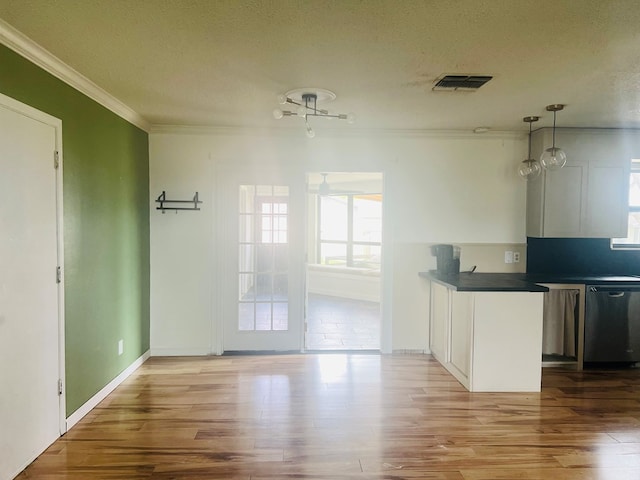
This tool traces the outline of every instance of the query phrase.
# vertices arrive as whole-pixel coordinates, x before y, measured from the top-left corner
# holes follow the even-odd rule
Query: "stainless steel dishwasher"
[[[640,362],[640,285],[588,285],[586,290],[584,362]]]

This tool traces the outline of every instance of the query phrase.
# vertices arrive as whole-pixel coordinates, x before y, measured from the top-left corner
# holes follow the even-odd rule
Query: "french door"
[[[296,182],[293,174],[264,172],[220,172],[219,177],[219,190],[218,213],[221,229],[219,257],[222,275],[219,280],[222,317],[223,351],[298,351],[302,348],[304,260],[304,179]]]

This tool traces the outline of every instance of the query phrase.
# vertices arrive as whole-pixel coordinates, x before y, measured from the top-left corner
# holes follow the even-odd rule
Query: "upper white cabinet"
[[[640,158],[640,133],[636,131],[603,129],[556,129],[556,146],[561,148],[567,153],[567,165],[558,171],[545,171],[535,180],[527,182],[527,236],[538,237],[571,237],[600,238],[626,237],[627,231],[629,175],[631,158]],[[543,150],[552,145],[552,129],[545,128],[532,133],[532,157],[538,158]]]

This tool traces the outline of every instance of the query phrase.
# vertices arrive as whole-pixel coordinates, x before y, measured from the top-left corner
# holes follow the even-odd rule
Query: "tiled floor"
[[[371,302],[314,294],[308,294],[306,350],[380,350],[380,304],[376,302]]]

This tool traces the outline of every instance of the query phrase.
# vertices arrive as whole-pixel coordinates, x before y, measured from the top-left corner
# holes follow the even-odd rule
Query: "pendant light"
[[[525,180],[532,180],[536,178],[540,175],[541,171],[540,165],[536,159],[532,158],[531,153],[531,141],[532,123],[539,120],[539,116],[528,116],[523,118],[523,121],[529,123],[528,152],[527,159],[523,160],[518,170],[518,174]]]
[[[546,110],[553,112],[552,147],[546,149],[542,154],[540,160],[542,167],[548,170],[558,170],[565,166],[566,162],[566,155],[563,150],[555,145],[556,116],[556,112],[563,110],[564,106],[563,104],[554,104],[546,106]]]
[[[305,123],[307,137],[311,138],[315,137],[315,132],[309,123],[309,119],[315,117],[344,120],[349,124],[355,123],[355,114],[351,113],[345,114],[341,114],[331,113],[327,110],[319,108],[318,104],[322,102],[334,100],[336,97],[335,93],[325,89],[302,88],[293,90],[278,96],[278,102],[282,105],[293,105],[292,110],[287,110],[275,109],[273,113],[274,119],[281,119],[284,117],[294,116],[302,118]]]

